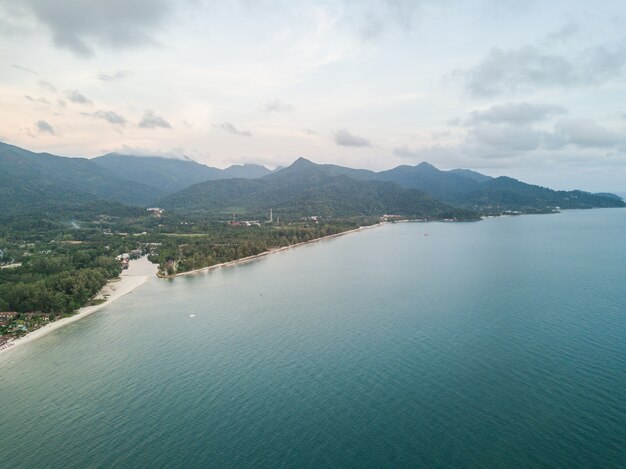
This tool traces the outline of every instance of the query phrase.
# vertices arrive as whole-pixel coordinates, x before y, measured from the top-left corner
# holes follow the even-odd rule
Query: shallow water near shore
[[[153,280],[97,313],[17,349],[0,361],[0,467],[523,467],[623,467],[626,452],[626,209],[608,209],[492,219],[476,223],[419,223],[388,225],[266,256],[255,262],[171,280]]]

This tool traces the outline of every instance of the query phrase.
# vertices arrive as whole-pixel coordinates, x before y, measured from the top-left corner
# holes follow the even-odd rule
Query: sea
[[[189,277],[154,279],[95,314],[0,356],[0,468],[86,468],[91,467],[214,468],[626,468],[626,209],[566,210],[559,214],[493,218],[471,223],[407,223],[389,224],[263,257],[257,261]]]

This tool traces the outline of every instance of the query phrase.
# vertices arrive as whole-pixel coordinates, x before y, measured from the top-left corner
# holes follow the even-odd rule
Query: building
[[[162,214],[165,210],[162,208],[154,207],[150,207],[152,208],[147,208],[147,211],[151,212],[154,216],[159,217],[161,217]]]
[[[0,312],[0,321],[5,321],[9,322],[13,321],[18,314],[17,312]]]

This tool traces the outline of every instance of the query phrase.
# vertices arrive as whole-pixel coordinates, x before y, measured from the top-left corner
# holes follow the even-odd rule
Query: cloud
[[[67,90],[65,93],[66,98],[70,101],[79,104],[88,105],[92,105],[93,103],[90,99],[86,98],[86,97],[76,90]]]
[[[225,132],[229,133],[233,135],[248,137],[252,136],[251,132],[247,130],[241,130],[237,129],[234,125],[228,122],[225,122],[220,124],[214,125],[214,127],[218,128]]]
[[[498,125],[481,123],[469,130],[467,137],[467,141],[474,144],[486,145],[504,152],[505,153],[535,150],[540,147],[548,136],[546,132],[526,126]]]
[[[287,103],[278,99],[273,99],[265,102],[260,105],[260,110],[267,113],[276,112],[290,112],[294,110],[294,106],[289,103]]]
[[[19,70],[32,74],[37,75],[39,75],[39,73],[33,70],[16,64],[12,64],[12,67]]]
[[[42,105],[47,106],[51,104],[50,101],[45,98],[42,97],[38,98],[33,98],[32,96],[28,95],[24,95],[24,98],[33,103]]]
[[[571,58],[547,52],[535,46],[526,46],[519,49],[506,49],[496,48],[492,49],[482,62],[470,69],[456,73],[465,78],[467,90],[475,97],[487,97],[509,92],[515,92],[538,88],[569,87],[598,85],[614,79],[622,77],[626,62],[626,46],[613,50],[600,46],[584,50]]]
[[[389,31],[410,31],[414,26],[415,19],[422,2],[414,0],[342,0],[344,14],[342,20],[351,29],[355,30],[359,37],[365,41],[377,40]]]
[[[97,111],[91,115],[96,118],[103,119],[112,124],[117,125],[125,125],[127,121],[124,117],[118,114],[113,111]]]
[[[38,83],[40,86],[41,87],[47,91],[54,93],[56,93],[57,89],[50,83],[46,81],[42,80],[41,79]]]
[[[80,57],[88,57],[94,55],[94,45],[104,45],[116,49],[137,46],[153,42],[152,35],[158,27],[169,17],[171,2],[164,0],[114,0],[104,1],[66,0],[62,2],[46,0],[22,0],[20,4],[24,15],[30,16],[46,26],[52,37],[52,41],[57,47],[69,50]]]
[[[509,103],[492,106],[484,110],[473,111],[465,121],[465,125],[473,125],[481,122],[496,123],[506,123],[516,125],[521,125],[541,121],[550,117],[567,113],[566,109],[560,106],[543,104],[534,104],[522,102],[523,103]]]
[[[396,156],[403,158],[413,159],[419,156],[420,152],[420,150],[414,150],[410,149],[407,145],[402,145],[404,146],[393,148],[392,153]]]
[[[370,147],[371,145],[370,141],[365,138],[351,134],[347,129],[342,129],[335,132],[334,139],[336,144],[342,146],[365,147]]]
[[[314,135],[318,135],[318,132],[315,131],[311,129],[307,128],[306,128],[302,130],[302,134],[303,133],[306,135],[310,135],[310,136]],[[625,113],[624,118],[626,118],[626,114]]]
[[[177,148],[173,148],[169,150],[157,149],[138,146],[132,146],[125,144],[121,144],[123,145],[111,148],[101,149],[106,153],[114,153],[124,155],[128,155],[140,157],[158,157],[162,158],[183,160],[190,161],[196,161],[187,155],[189,152],[196,153],[193,149]]]
[[[130,73],[131,72],[122,70],[112,73],[113,74],[99,73],[97,76],[98,79],[102,81],[109,82],[119,80],[124,78],[130,75]]]
[[[48,122],[41,120],[40,121],[36,122],[35,126],[39,133],[48,133],[52,135],[56,135],[53,127]]]
[[[563,139],[563,143],[585,148],[603,148],[614,147],[622,143],[626,142],[626,135],[611,131],[601,126],[594,121],[589,119],[560,119],[555,125],[555,134]]]
[[[469,129],[466,138],[466,148],[472,148],[475,153],[482,153],[488,157],[508,157],[537,150],[553,151],[567,148],[588,149],[592,148],[599,149],[613,148],[619,150],[626,144],[626,134],[609,130],[601,126],[592,120],[579,118],[567,119],[561,118],[555,124],[552,131],[534,128],[527,125],[516,125],[481,123]]]
[[[558,30],[554,32],[547,35],[545,40],[549,43],[562,43],[567,41],[572,38],[576,37],[580,32],[580,26],[578,23],[570,21],[565,24]]]
[[[139,127],[144,128],[152,129],[157,128],[171,128],[171,126],[163,117],[156,115],[154,111],[149,110],[145,112],[143,117],[139,124]]]

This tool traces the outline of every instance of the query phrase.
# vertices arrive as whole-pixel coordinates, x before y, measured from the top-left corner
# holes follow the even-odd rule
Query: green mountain
[[[420,218],[445,218],[476,219],[476,214],[466,210],[459,210],[438,201],[420,191],[402,188],[396,184],[383,181],[364,181],[351,178],[343,174],[338,174],[332,165],[318,165],[301,158],[290,166],[261,179],[251,180],[237,179],[209,181],[195,185],[177,193],[164,197],[159,203],[162,207],[187,212],[201,212],[224,216],[233,213],[253,217],[264,216],[271,207],[278,216],[296,218],[307,216],[339,217],[344,216],[396,214]]]
[[[399,214],[416,217],[465,218],[473,216],[466,210],[487,213],[498,213],[511,210],[526,212],[549,211],[555,208],[625,207],[624,201],[616,195],[607,193],[593,194],[581,191],[555,191],[506,177],[493,178],[465,169],[442,171],[427,163],[411,166],[401,166],[382,172],[348,168],[330,164],[319,164],[300,158],[288,167],[273,171],[258,165],[232,166],[226,169],[211,168],[193,161],[111,154],[93,159],[60,157],[45,153],[35,153],[0,142],[0,216],[49,211],[71,213],[76,207],[90,203],[89,207],[102,207],[102,202],[144,207],[158,203],[168,208],[217,214],[230,213],[262,214],[271,207],[287,216],[330,216]]]
[[[417,189],[449,205],[490,213],[496,213],[504,211],[521,211],[525,212],[548,211],[558,207],[565,209],[576,208],[624,207],[625,205],[621,198],[613,194],[594,194],[582,191],[556,191],[546,188],[529,184],[507,177],[494,178],[466,169],[458,169],[443,171],[425,162],[414,166],[401,166],[377,173],[365,170],[358,170],[332,165],[319,165],[330,174],[342,174],[355,179],[372,181],[376,180],[392,182],[406,189]],[[280,177],[284,170],[273,173],[272,177]]]
[[[196,183],[223,177],[223,170],[206,166],[190,160],[181,160],[158,157],[141,157],[111,153],[91,160],[97,165],[115,174],[119,177],[157,188],[163,193],[173,193]]]
[[[502,211],[506,210],[527,211],[550,209],[556,207],[564,209],[624,207],[626,204],[619,198],[605,196],[577,190],[573,191],[555,191],[544,187],[527,184],[512,178],[502,176],[484,182],[458,199],[457,204],[463,206],[481,210]]]
[[[273,172],[264,166],[255,164],[244,164],[242,165],[233,165],[223,170],[223,174],[230,178],[237,178],[252,179],[261,178]]]
[[[448,171],[442,171],[431,165],[425,162],[415,166],[399,166],[393,169],[387,171],[383,171],[376,174],[377,179],[394,182],[405,188],[412,188],[420,190],[427,193],[433,197],[448,203],[457,203],[462,196],[469,191],[475,188],[478,183],[476,175],[487,177],[473,172],[470,176],[462,170],[454,172]]]
[[[15,213],[37,212],[72,206],[90,201],[103,200],[132,205],[146,205],[163,194],[160,190],[140,183],[130,182],[84,158],[66,158],[44,153],[34,153],[12,145],[0,143],[0,211],[4,215]]]
[[[196,162],[190,159],[174,159],[161,157],[125,155],[114,153],[92,159],[92,161],[121,178],[133,181],[156,188],[162,193],[167,194],[176,192],[197,183],[212,180],[228,178],[259,178],[272,172],[263,166],[253,164],[235,165],[225,169],[210,167]]]

